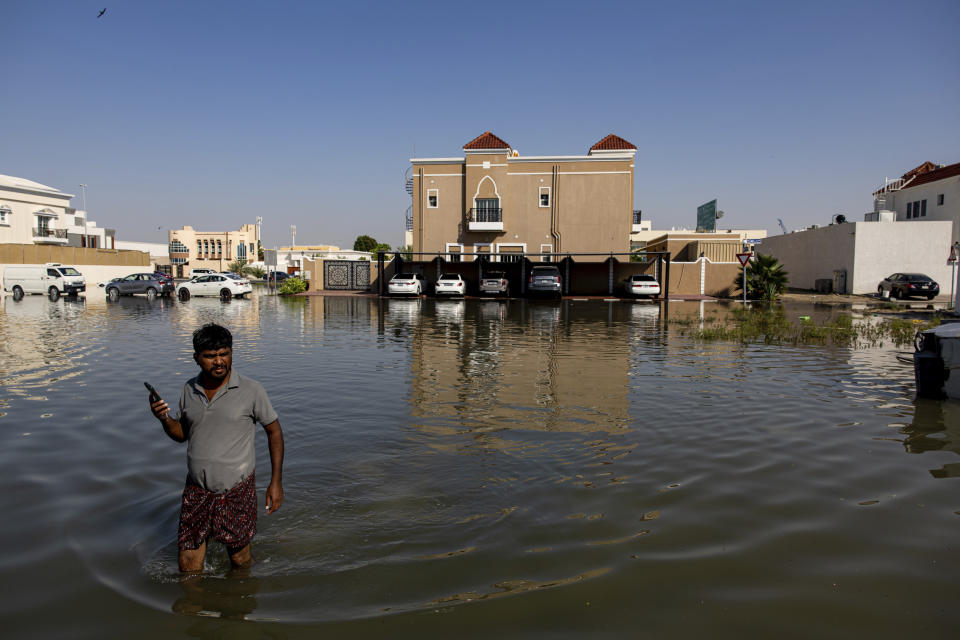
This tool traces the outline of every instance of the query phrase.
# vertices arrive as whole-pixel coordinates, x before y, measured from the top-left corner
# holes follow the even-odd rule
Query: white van
[[[3,287],[4,291],[20,295],[31,293],[47,294],[55,291],[57,295],[61,294],[72,295],[85,291],[85,280],[82,274],[73,267],[61,265],[60,263],[48,263],[42,266],[6,266],[3,277]]]
[[[192,269],[189,273],[189,278],[192,279],[199,276],[216,274],[216,270],[205,268],[198,268]]]

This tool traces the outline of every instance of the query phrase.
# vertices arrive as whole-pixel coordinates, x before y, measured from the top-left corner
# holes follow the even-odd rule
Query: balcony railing
[[[494,223],[502,223],[502,208],[485,208],[479,209],[475,208],[471,208],[469,222]]]
[[[67,239],[67,229],[58,229],[42,227],[38,228],[33,228],[33,238],[48,238]]]
[[[471,231],[503,231],[502,209],[498,208],[472,208],[469,210],[468,223],[468,229]]]

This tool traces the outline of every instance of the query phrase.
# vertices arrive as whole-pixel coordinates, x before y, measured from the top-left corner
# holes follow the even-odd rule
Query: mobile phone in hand
[[[155,402],[160,400],[161,398],[159,394],[154,387],[147,382],[143,382],[144,385],[151,395],[151,402]]]

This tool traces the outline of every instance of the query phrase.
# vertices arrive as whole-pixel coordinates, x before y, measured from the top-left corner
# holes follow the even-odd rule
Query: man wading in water
[[[278,509],[283,502],[282,469],[284,450],[282,431],[275,412],[263,387],[258,383],[232,370],[232,336],[227,329],[215,324],[207,324],[193,333],[194,358],[202,371],[185,384],[180,398],[178,419],[171,418],[168,404],[151,394],[151,409],[170,438],[178,442],[187,441],[188,475],[183,493],[178,535],[179,567],[182,572],[202,571],[208,538],[212,537],[226,545],[232,565],[238,568],[252,564],[250,542],[256,532],[257,504],[254,474],[255,458],[255,422],[261,423],[267,433],[272,472],[266,495],[266,511],[268,515]]]

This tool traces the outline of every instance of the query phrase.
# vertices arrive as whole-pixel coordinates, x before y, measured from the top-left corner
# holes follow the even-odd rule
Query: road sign
[[[753,254],[751,253],[737,253],[737,257],[741,265],[742,266],[746,266]]]

